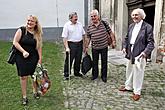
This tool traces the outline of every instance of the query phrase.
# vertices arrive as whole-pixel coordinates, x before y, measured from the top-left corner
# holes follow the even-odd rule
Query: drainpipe
[[[88,6],[88,2],[89,4],[88,0],[84,0],[84,20],[85,30],[87,28],[88,24],[88,8],[89,10]]]

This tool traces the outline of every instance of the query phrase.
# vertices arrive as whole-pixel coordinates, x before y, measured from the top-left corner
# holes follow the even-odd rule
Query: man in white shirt
[[[154,43],[152,26],[144,21],[142,20],[145,19],[145,15],[146,16],[143,9],[140,9],[138,8],[134,10],[133,11],[131,15],[131,16],[134,23],[130,24],[127,35],[125,38],[124,44],[123,47],[123,52],[126,53],[126,58],[130,61],[128,61],[126,69],[126,78],[125,85],[120,87],[119,90],[122,91],[132,91],[133,89],[133,94],[132,98],[136,101],[140,99],[142,86],[144,76],[144,72],[146,64],[146,60],[147,58],[151,53],[154,48]]]
[[[64,46],[65,46],[66,56],[64,67],[64,76],[67,81],[69,78],[69,73],[71,73],[72,63],[74,59],[74,75],[80,77],[82,77],[82,74],[78,73],[80,72],[80,67],[82,55],[83,47],[83,41],[85,33],[85,32],[81,23],[77,21],[78,19],[77,13],[75,12],[73,12],[69,14],[69,20],[64,26],[62,34]],[[69,65],[69,61],[70,59],[70,63]],[[69,70],[69,66],[70,64],[70,68]]]

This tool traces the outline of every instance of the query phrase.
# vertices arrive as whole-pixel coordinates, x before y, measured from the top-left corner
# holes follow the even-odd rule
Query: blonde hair
[[[34,38],[36,39],[37,43],[36,49],[37,48],[41,48],[42,46],[42,37],[43,33],[42,28],[37,17],[34,15],[30,15],[27,17],[32,17],[36,22],[36,26],[34,28]]]

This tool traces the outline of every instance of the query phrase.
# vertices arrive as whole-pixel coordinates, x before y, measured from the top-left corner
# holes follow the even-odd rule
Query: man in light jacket
[[[126,58],[129,59],[126,69],[126,78],[125,85],[120,87],[119,90],[122,91],[132,91],[133,89],[133,94],[132,98],[136,101],[140,99],[141,92],[144,75],[144,72],[146,64],[146,60],[147,58],[151,53],[154,48],[154,44],[153,31],[152,26],[144,21],[143,22],[143,18],[144,20],[146,15],[143,9],[142,9],[136,8],[138,9],[134,9],[131,15],[132,19],[134,23],[130,24],[127,35],[125,38],[124,44],[123,47],[123,52],[126,53]]]

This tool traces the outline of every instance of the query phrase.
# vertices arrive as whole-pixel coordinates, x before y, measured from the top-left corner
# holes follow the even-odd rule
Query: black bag
[[[90,56],[89,54],[88,56],[87,52],[83,58],[81,66],[81,72],[85,75],[92,67],[92,60]]]
[[[17,50],[13,44],[10,50],[9,55],[9,56],[7,60],[8,63],[13,65],[15,63],[16,59],[16,52]]]
[[[15,65],[16,60],[16,56],[17,50],[15,46],[13,44],[9,52],[9,56],[7,60],[8,63],[13,65],[14,63]],[[24,27],[20,27],[20,28],[22,32],[21,39],[22,37],[22,36],[26,34],[26,28]]]

